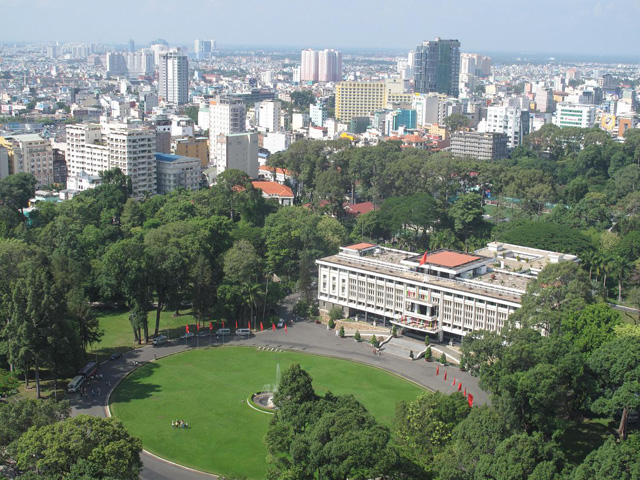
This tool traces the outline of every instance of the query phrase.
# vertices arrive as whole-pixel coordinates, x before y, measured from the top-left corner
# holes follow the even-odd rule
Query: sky
[[[353,0],[349,2],[334,0],[296,2],[288,0],[109,0],[102,2],[92,0],[0,0],[0,42],[60,42],[125,43],[131,38],[141,45],[157,38],[164,38],[173,46],[192,44],[195,38],[215,39],[219,47],[244,45],[411,50],[420,42],[438,37],[459,39],[465,52],[533,52],[585,54],[611,54],[640,57],[640,29],[636,26],[640,18],[640,0],[539,0],[524,2],[517,0],[439,0]]]

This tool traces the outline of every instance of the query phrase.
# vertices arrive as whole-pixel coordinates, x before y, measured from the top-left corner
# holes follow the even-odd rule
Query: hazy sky
[[[221,48],[227,45],[274,45],[411,49],[420,41],[437,37],[460,39],[463,51],[474,52],[492,51],[531,52],[640,55],[640,0],[537,0],[525,2],[518,0],[464,0],[450,1],[408,0],[294,1],[272,0],[105,0],[0,0],[0,42],[21,41],[68,41],[125,43],[130,37],[140,44],[162,37],[174,45],[192,43],[195,38],[215,38]]]

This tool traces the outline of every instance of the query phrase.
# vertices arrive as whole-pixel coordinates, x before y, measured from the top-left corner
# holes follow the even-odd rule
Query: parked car
[[[122,357],[122,353],[120,352],[116,352],[112,354],[109,359],[112,361],[114,361]]]
[[[251,334],[251,330],[248,328],[241,328],[237,330],[236,331],[236,335],[239,336],[244,336],[249,337]]]
[[[204,329],[198,333],[198,337],[208,337],[210,335],[210,331],[208,329]]]
[[[188,332],[184,334],[180,337],[183,340],[187,340],[195,337],[195,334],[192,332]]]
[[[231,330],[228,328],[221,328],[217,330],[216,330],[215,334],[217,335],[215,336],[221,336],[230,335]]]
[[[279,318],[279,319],[276,324],[276,327],[279,328],[283,328],[285,324],[285,320],[283,318]]]
[[[163,335],[159,335],[152,340],[153,345],[156,346],[158,346],[167,343],[168,339],[169,338]]]

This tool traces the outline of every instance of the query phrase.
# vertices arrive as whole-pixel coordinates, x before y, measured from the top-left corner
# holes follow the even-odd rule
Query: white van
[[[79,376],[74,377],[72,381],[69,383],[68,388],[68,393],[76,393],[85,380],[85,377],[81,375],[77,375]]]
[[[236,330],[236,335],[239,336],[244,336],[249,337],[251,334],[251,330],[248,328],[241,328]]]
[[[230,335],[230,329],[228,328],[219,328],[221,329],[216,330],[215,334],[217,335],[215,336],[221,336]]]
[[[156,346],[161,345],[167,343],[168,339],[166,336],[162,335],[155,337],[152,341],[153,345]]]

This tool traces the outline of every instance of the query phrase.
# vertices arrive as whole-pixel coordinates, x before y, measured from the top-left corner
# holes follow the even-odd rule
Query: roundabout
[[[317,355],[287,351],[273,352],[251,347],[226,347],[192,350],[162,358],[144,365],[131,373],[116,387],[111,396],[111,413],[122,421],[130,432],[142,439],[145,450],[165,459],[194,469],[228,476],[245,475],[250,479],[264,478],[267,469],[266,448],[262,443],[271,417],[263,410],[269,410],[267,393],[277,389],[280,371],[284,371],[291,363],[298,363],[311,375],[316,393],[323,394],[329,390],[335,394],[353,394],[382,423],[390,427],[394,414],[395,404],[401,400],[410,401],[425,390],[415,384],[381,369],[355,362]],[[172,422],[178,419],[188,423],[189,429],[172,427]],[[256,392],[265,393],[254,401]]]

